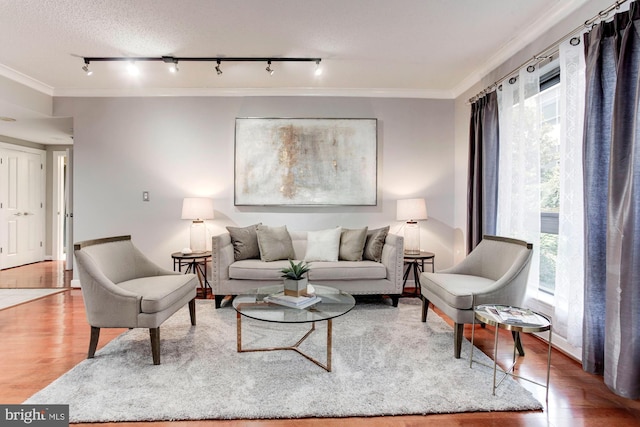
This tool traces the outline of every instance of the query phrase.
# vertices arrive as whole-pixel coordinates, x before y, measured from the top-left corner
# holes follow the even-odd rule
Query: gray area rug
[[[236,353],[236,313],[230,306],[215,310],[211,300],[197,300],[198,325],[191,328],[187,309],[180,310],[161,327],[162,365],[152,366],[148,330],[128,330],[95,354],[95,359],[84,361],[25,402],[31,404],[70,404],[70,422],[332,417],[449,413],[479,411],[537,410],[543,407],[530,393],[509,376],[492,396],[492,369],[475,364],[470,370],[468,358],[471,343],[464,341],[462,359],[453,358],[453,329],[430,310],[427,324],[420,321],[419,299],[401,299],[398,309],[379,303],[360,303],[349,313],[333,321],[333,371],[329,373],[293,351]],[[309,328],[304,325],[283,325],[244,319],[243,324],[243,346],[252,347],[294,344]],[[325,361],[326,322],[322,322],[301,348],[321,361]],[[477,350],[473,358],[490,364],[490,359]]]

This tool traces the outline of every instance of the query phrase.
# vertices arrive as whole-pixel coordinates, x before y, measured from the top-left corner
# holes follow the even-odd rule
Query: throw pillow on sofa
[[[273,261],[280,260],[295,259],[295,254],[291,238],[286,227],[287,226],[275,227],[271,227],[262,225],[258,225],[256,230],[257,234],[258,245],[260,250],[260,259],[263,261]]]
[[[364,250],[363,254],[363,258],[367,260],[371,260],[377,262],[381,261],[383,247],[385,242],[385,240],[391,226],[387,226],[382,228],[368,231]]]
[[[226,229],[228,230],[234,250],[234,258],[236,261],[246,259],[260,259],[260,251],[257,238],[257,227],[262,224],[255,224],[245,227],[237,227],[227,226]]]
[[[306,261],[338,261],[339,251],[340,247],[341,227],[336,227],[338,228],[316,231],[309,231],[307,234],[307,247],[304,259]]]
[[[359,229],[342,229],[340,240],[339,257],[340,260],[351,261],[362,261],[364,248],[366,242],[368,227],[366,227]]]

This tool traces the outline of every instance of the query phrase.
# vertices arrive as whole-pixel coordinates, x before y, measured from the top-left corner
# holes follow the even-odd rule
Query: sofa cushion
[[[385,266],[381,263],[370,261],[339,261],[337,262],[315,262],[308,274],[311,284],[315,280],[364,280],[385,279],[387,274]]]
[[[386,237],[391,226],[387,226],[382,228],[373,230],[369,230],[367,233],[367,237],[363,253],[363,258],[366,260],[371,260],[376,262],[380,262],[382,257],[382,252]]]
[[[290,266],[288,261],[280,260],[281,261],[264,262],[260,260],[243,260],[232,263],[229,267],[229,278],[232,279],[259,280],[282,280],[282,275],[281,270]]]
[[[386,278],[386,268],[383,264],[370,261],[338,261],[336,262],[314,262],[308,276],[310,281],[317,280],[365,280],[382,279]],[[229,278],[234,279],[257,280],[281,280],[282,274],[280,270],[288,266],[288,261],[263,262],[258,260],[243,260],[235,262],[229,266]]]
[[[340,245],[341,227],[336,228],[316,231],[309,231],[307,234],[307,245],[304,261],[338,261],[338,257]]]
[[[260,256],[261,260],[266,262],[271,261],[293,259],[295,258],[295,253],[293,247],[291,238],[286,227],[287,226],[275,227],[271,227],[262,225],[258,225],[256,232],[257,232],[257,238],[260,251]]]
[[[473,297],[474,293],[480,293],[495,283],[495,280],[485,278],[478,276],[459,274],[435,273],[429,273],[425,272],[420,275],[421,288],[427,297],[427,292],[432,292],[444,301],[450,306],[457,309],[471,309],[473,305]]]
[[[342,229],[340,240],[339,256],[339,260],[352,261],[361,261],[363,258],[363,253],[367,235],[368,228],[365,227],[360,229]]]
[[[259,224],[256,224],[245,227],[237,227],[227,226],[226,229],[228,230],[234,250],[234,259],[237,260],[260,258],[260,250],[258,245],[257,234],[256,230]]]
[[[118,286],[124,289],[135,293],[142,296],[140,310],[144,313],[156,313],[164,310],[180,300],[186,295],[193,291],[194,287],[194,281],[198,281],[197,276],[190,274],[177,274],[175,275],[169,275],[153,276],[134,279],[119,283]]]

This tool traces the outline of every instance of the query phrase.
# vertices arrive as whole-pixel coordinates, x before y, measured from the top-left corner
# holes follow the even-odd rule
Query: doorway
[[[51,223],[52,259],[55,260],[65,261],[65,270],[72,270],[73,253],[72,250],[72,195],[71,175],[72,171],[72,149],[68,149],[64,151],[53,151],[52,166],[52,194]]]

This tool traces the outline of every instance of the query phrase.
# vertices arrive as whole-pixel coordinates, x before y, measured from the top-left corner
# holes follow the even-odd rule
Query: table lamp
[[[397,220],[407,220],[404,232],[404,250],[405,254],[414,255],[420,255],[420,230],[417,222],[418,220],[428,220],[426,204],[424,198],[416,198],[412,199],[403,199],[397,201]]]
[[[209,198],[184,198],[182,209],[182,219],[191,219],[192,223],[190,231],[190,248],[193,253],[201,253],[206,251],[206,227],[203,220],[214,218],[214,214],[213,199]]]

